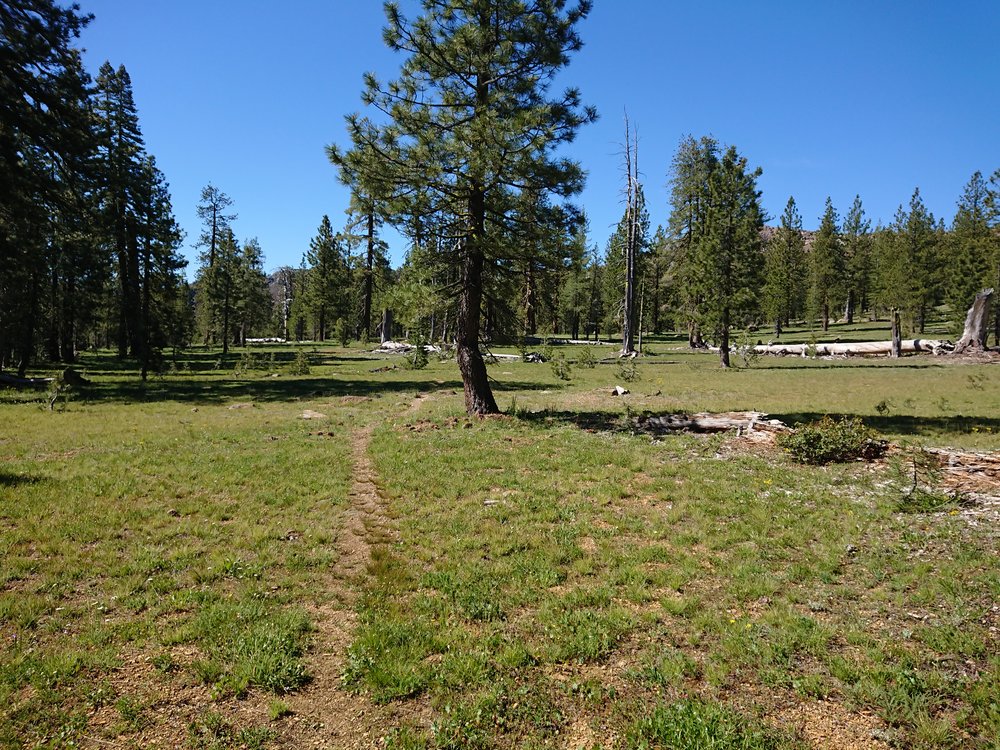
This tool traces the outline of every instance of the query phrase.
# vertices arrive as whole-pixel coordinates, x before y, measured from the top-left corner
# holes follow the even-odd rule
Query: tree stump
[[[963,335],[957,343],[952,354],[966,354],[974,352],[982,352],[986,350],[986,341],[988,333],[988,324],[992,298],[994,291],[992,287],[977,294],[972,306],[968,310],[964,325]]]

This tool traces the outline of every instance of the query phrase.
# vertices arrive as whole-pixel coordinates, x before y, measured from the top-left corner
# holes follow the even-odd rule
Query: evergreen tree
[[[224,355],[228,353],[236,318],[238,297],[236,287],[239,270],[240,248],[231,228],[226,227],[218,233],[214,250],[208,245],[199,255],[201,263],[196,280],[199,325],[204,341],[221,340]]]
[[[730,332],[732,327],[747,325],[759,309],[758,295],[762,262],[761,235],[764,219],[757,182],[761,169],[749,169],[746,158],[739,155],[735,148],[730,146],[708,176],[707,204],[703,206],[703,227],[686,260],[690,267],[687,282],[692,285],[691,295],[698,299],[698,322],[702,329],[711,332],[719,346],[721,366],[730,366]]]
[[[203,229],[197,247],[207,248],[207,263],[209,267],[214,266],[218,243],[224,233],[238,217],[235,213],[226,213],[233,203],[230,197],[210,183],[201,190],[200,202],[196,209],[197,214],[203,223]]]
[[[991,228],[993,240],[993,251],[991,256],[990,285],[1000,294],[1000,167],[991,176],[987,193],[986,204],[987,220]],[[1000,346],[1000,305],[994,305],[994,346]]]
[[[97,79],[96,109],[99,119],[100,158],[102,173],[101,212],[106,240],[113,258],[116,277],[117,337],[118,356],[123,358],[131,354],[143,359],[143,332],[140,317],[142,292],[139,252],[139,209],[144,148],[129,75],[123,66],[115,70],[107,60],[100,68]]]
[[[671,195],[671,211],[669,223],[669,233],[676,258],[679,306],[678,317],[687,322],[689,345],[699,347],[703,345],[699,319],[702,300],[702,290],[695,273],[698,266],[696,259],[697,251],[706,236],[707,228],[707,211],[710,204],[710,177],[717,167],[719,160],[719,143],[709,136],[698,139],[688,136],[681,140],[672,162],[670,179]]]
[[[958,202],[947,247],[947,285],[945,298],[950,307],[956,332],[961,332],[966,311],[975,299],[975,295],[990,284],[995,238],[989,221],[988,184],[981,173],[977,171],[966,185]]]
[[[71,45],[92,17],[81,15],[77,6],[62,8],[50,0],[14,0],[0,3],[0,183],[0,328],[0,369],[14,365],[22,377],[36,352],[42,331],[48,334],[50,354],[72,356],[79,325],[87,316],[86,300],[79,296],[80,280],[99,271],[100,261],[93,242],[82,238],[92,234],[88,203],[91,186],[88,173],[95,146],[89,107],[90,79],[81,67],[79,51]]]
[[[929,213],[923,203],[918,189],[915,189],[907,211],[900,205],[890,227],[877,238],[878,257],[877,261],[879,301],[887,308],[899,310],[904,323],[910,331],[923,333],[928,310],[936,301],[940,293],[938,245],[940,240],[933,215]]]
[[[407,54],[398,79],[383,87],[371,74],[366,79],[365,101],[388,115],[390,121],[382,126],[356,115],[347,118],[353,148],[346,152],[331,146],[329,153],[344,181],[360,192],[384,200],[388,214],[401,219],[419,212],[446,217],[442,236],[455,242],[454,265],[460,270],[456,340],[458,364],[463,377],[467,412],[479,414],[498,412],[479,347],[484,309],[490,318],[485,292],[495,272],[513,270],[503,262],[523,228],[516,223],[515,208],[521,192],[552,193],[564,199],[580,190],[584,175],[576,163],[553,157],[554,146],[572,139],[578,127],[596,116],[592,110],[581,110],[578,93],[571,89],[558,99],[546,98],[551,81],[581,44],[574,27],[591,9],[587,0],[568,10],[566,0],[553,0],[528,6],[518,0],[424,0],[424,15],[410,23],[395,4],[386,4],[388,23],[384,36],[391,49]]]
[[[588,246],[589,224],[584,215],[569,246],[563,270],[563,282],[559,290],[559,316],[563,323],[563,330],[569,333],[570,339],[579,339],[581,330],[585,325],[588,313],[589,293],[589,276],[588,259],[590,252]]]
[[[856,196],[843,224],[842,234],[845,262],[846,290],[845,319],[848,324],[853,324],[856,311],[868,309],[872,271],[872,245],[871,222],[866,219],[860,196]]]
[[[774,322],[775,336],[781,336],[783,326],[788,326],[791,320],[801,314],[803,306],[805,270],[806,263],[801,220],[794,198],[790,196],[781,217],[779,227],[768,244],[765,256],[764,283],[762,304],[764,314]]]
[[[325,341],[332,330],[333,324],[337,319],[349,317],[350,292],[347,287],[348,268],[346,255],[340,237],[334,234],[329,217],[324,215],[315,238],[310,241],[310,247],[306,254],[306,264],[308,268],[306,294],[306,302],[315,340]]]
[[[669,289],[665,284],[669,261],[670,247],[666,231],[662,226],[658,226],[649,244],[649,248],[644,270],[646,297],[645,304],[648,305],[651,331],[655,334],[660,334],[664,329],[664,321],[663,310],[669,306]]]
[[[267,288],[266,276],[263,271],[264,255],[259,242],[255,237],[245,241],[237,259],[234,277],[234,344],[245,346],[248,335],[262,330],[271,316],[271,298]]]
[[[829,329],[831,307],[839,302],[844,286],[844,253],[839,234],[837,213],[829,196],[826,200],[824,212],[810,252],[809,261],[809,298],[810,316],[813,321],[819,315],[824,333]]]

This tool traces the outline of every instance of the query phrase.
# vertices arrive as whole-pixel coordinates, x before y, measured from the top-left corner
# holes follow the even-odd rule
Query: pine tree
[[[721,366],[730,366],[730,332],[733,327],[749,324],[759,307],[758,295],[762,262],[761,235],[764,219],[757,182],[761,169],[749,169],[746,159],[730,146],[708,176],[707,202],[703,207],[703,228],[686,261],[690,266],[686,282],[692,285],[691,295],[698,300],[698,320],[702,329],[712,333],[719,347]]]
[[[97,254],[92,245],[72,239],[78,231],[90,235],[90,218],[84,205],[87,201],[86,164],[94,150],[88,100],[90,80],[81,67],[79,51],[71,45],[92,17],[80,14],[77,6],[62,8],[50,0],[20,0],[0,3],[0,189],[0,369],[14,365],[22,377],[36,353],[40,333],[48,329],[51,355],[60,345],[68,355],[74,349],[75,325],[87,316],[82,299],[76,295],[73,264],[80,259],[80,275],[95,270]]]
[[[868,309],[872,271],[872,244],[871,223],[866,219],[860,196],[856,196],[850,210],[844,220],[842,233],[845,262],[846,292],[845,319],[848,324],[853,324],[856,311]]]
[[[334,234],[329,217],[324,215],[315,237],[310,242],[310,247],[306,254],[306,264],[308,268],[306,295],[308,308],[315,339],[324,342],[332,330],[333,324],[337,319],[349,317],[350,292],[347,287],[347,260],[341,238]]]
[[[710,203],[709,179],[719,163],[719,143],[709,136],[698,139],[688,136],[681,140],[672,162],[670,179],[671,195],[671,211],[669,223],[669,233],[676,257],[679,306],[678,317],[687,322],[689,345],[695,347],[703,346],[700,323],[701,288],[696,277],[696,252],[707,233],[707,210]]]
[[[978,170],[968,182],[958,203],[946,249],[947,257],[947,285],[945,298],[950,307],[956,332],[961,331],[966,311],[975,299],[975,295],[989,285],[992,277],[991,270],[995,239],[989,223],[989,190],[987,182]]]
[[[889,228],[877,237],[878,297],[886,308],[899,310],[904,323],[911,331],[923,333],[928,311],[940,295],[939,246],[938,230],[933,215],[928,212],[921,199],[919,189],[915,189],[909,205],[909,210],[899,207]]]
[[[203,223],[203,229],[197,247],[207,248],[207,263],[209,267],[214,266],[218,243],[224,233],[238,217],[236,213],[226,213],[233,203],[230,197],[210,183],[202,189],[199,203],[196,210],[199,218]]]
[[[987,193],[986,204],[987,221],[991,229],[993,240],[993,251],[990,258],[991,266],[989,274],[991,286],[1000,293],[1000,167],[991,175]],[[994,346],[1000,346],[1000,305],[994,305]]]
[[[245,241],[238,255],[234,276],[234,331],[233,344],[245,346],[248,335],[259,331],[265,326],[271,315],[271,298],[267,288],[266,276],[263,271],[264,255],[259,242],[255,237]]]
[[[844,253],[839,234],[837,213],[829,196],[826,200],[824,212],[809,255],[809,300],[810,316],[813,321],[819,315],[824,333],[829,329],[831,307],[840,300],[844,286]]]
[[[139,266],[138,207],[144,146],[133,96],[130,77],[123,66],[115,70],[107,60],[100,68],[97,79],[96,109],[99,117],[100,158],[102,169],[102,214],[107,242],[115,262],[117,318],[117,339],[118,357],[123,358],[130,354],[142,358],[143,334],[139,318],[141,307],[141,278]]]
[[[529,7],[519,0],[424,0],[424,15],[410,23],[393,3],[386,5],[388,24],[383,37],[393,50],[407,54],[398,79],[383,86],[371,75],[366,77],[365,101],[390,117],[384,126],[356,115],[347,118],[353,148],[346,152],[332,146],[328,152],[344,181],[363,193],[384,200],[388,214],[401,218],[420,212],[446,217],[441,236],[455,242],[454,265],[460,271],[456,337],[457,357],[464,384],[467,412],[478,414],[498,412],[479,345],[485,306],[489,323],[489,300],[483,296],[497,271],[512,270],[503,261],[521,229],[513,219],[520,192],[551,193],[565,199],[581,189],[584,175],[576,163],[552,156],[555,145],[572,140],[577,128],[595,117],[593,110],[581,109],[577,91],[569,90],[559,99],[546,98],[552,80],[582,43],[573,28],[591,9],[587,0],[566,11],[566,0],[550,0]]]
[[[203,340],[221,340],[224,355],[228,353],[236,315],[237,293],[236,289],[240,252],[239,246],[231,228],[227,227],[218,232],[214,252],[209,245],[200,254],[201,263],[196,280],[198,315]]]
[[[774,322],[775,337],[780,336],[784,325],[788,326],[791,320],[799,315],[803,308],[805,269],[806,264],[801,219],[794,198],[790,196],[781,217],[779,227],[768,244],[765,256],[764,283],[762,304],[764,314]]]
[[[569,242],[563,272],[563,281],[559,289],[559,317],[563,322],[563,330],[569,333],[570,339],[579,339],[581,330],[585,323],[588,312],[589,292],[589,276],[588,259],[590,252],[588,247],[589,223],[584,215],[570,244]]]

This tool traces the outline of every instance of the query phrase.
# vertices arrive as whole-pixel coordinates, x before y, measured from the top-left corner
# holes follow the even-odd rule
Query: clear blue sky
[[[930,211],[950,222],[960,190],[976,169],[987,175],[1000,166],[1000,4],[997,0],[821,1],[790,0],[670,2],[666,0],[595,0],[593,12],[579,29],[586,45],[560,77],[561,84],[580,87],[585,101],[599,108],[600,121],[583,129],[568,151],[589,173],[587,188],[578,200],[590,216],[592,241],[602,247],[621,213],[621,147],[625,109],[640,133],[639,157],[653,226],[667,221],[667,168],[681,136],[710,134],[736,147],[764,172],[759,185],[773,224],[790,195],[795,196],[807,228],[815,227],[828,194],[842,216],[858,193],[873,221],[887,222],[918,185]],[[81,39],[93,74],[105,59],[129,69],[147,146],[170,182],[176,216],[188,235],[185,250],[193,265],[199,227],[195,211],[201,187],[210,182],[234,198],[238,238],[259,237],[269,268],[298,264],[324,213],[341,226],[348,199],[323,151],[330,142],[346,143],[343,115],[361,108],[362,73],[372,69],[384,79],[394,76],[401,60],[382,44],[383,11],[379,0],[174,0],[78,0],[96,17]],[[402,239],[388,236],[395,263],[403,257]],[[401,4],[412,16],[413,0]]]

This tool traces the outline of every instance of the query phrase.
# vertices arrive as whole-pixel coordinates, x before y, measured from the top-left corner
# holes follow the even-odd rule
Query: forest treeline
[[[565,200],[580,190],[584,175],[581,165],[552,155],[552,148],[597,116],[572,88],[551,102],[542,86],[581,44],[573,28],[590,7],[557,2],[541,16],[526,14],[518,3],[495,0],[481,19],[456,0],[449,14],[409,22],[390,6],[386,40],[398,51],[411,54],[389,86],[366,78],[364,99],[392,115],[391,127],[348,116],[349,149],[331,145],[328,155],[353,194],[342,227],[323,216],[300,265],[264,274],[264,251],[255,238],[238,241],[232,226],[237,217],[231,198],[210,183],[200,194],[199,265],[189,285],[167,181],[144,145],[127,70],[104,63],[94,79],[84,70],[76,42],[89,17],[48,0],[1,0],[2,125],[0,137],[0,368],[24,371],[33,361],[70,362],[84,348],[109,348],[140,363],[143,374],[163,367],[164,353],[196,344],[239,345],[261,336],[317,341],[408,337],[412,340],[457,343],[478,351],[478,341],[510,341],[549,333],[584,338],[622,336],[625,351],[635,346],[630,332],[685,331],[692,346],[716,344],[726,365],[731,335],[754,327],[757,337],[776,338],[793,322],[807,321],[824,331],[831,322],[900,312],[905,328],[921,334],[933,309],[946,304],[957,327],[977,291],[1000,284],[1000,171],[973,174],[961,194],[951,224],[929,213],[917,189],[888,225],[872,226],[859,196],[847,208],[828,201],[815,231],[807,231],[793,197],[779,217],[766,217],[757,183],[760,173],[736,148],[707,137],[683,137],[667,172],[671,189],[670,206],[647,207],[639,177],[628,168],[622,178],[629,198],[621,221],[604,248],[593,244],[585,214]],[[468,33],[485,38],[483,63],[504,86],[476,86],[464,69]],[[381,229],[392,225],[409,243],[402,265],[391,269]],[[437,57],[432,63],[420,58],[420,33],[436,34]],[[489,114],[492,131],[483,139],[468,123]],[[414,104],[437,93],[452,103],[446,109]],[[667,217],[653,230],[650,209]],[[994,338],[1000,344],[1000,316],[993,317]],[[627,157],[637,157],[626,126]]]

